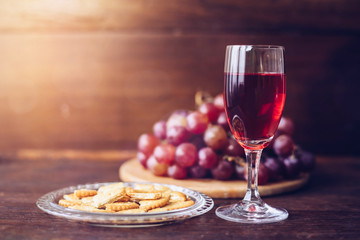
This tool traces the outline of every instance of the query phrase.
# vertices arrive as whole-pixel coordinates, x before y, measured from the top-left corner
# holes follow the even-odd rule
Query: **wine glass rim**
[[[263,44],[257,45],[240,45],[242,44],[238,45],[237,44],[233,45],[227,45],[227,47],[248,47],[257,48],[272,49],[279,48],[284,49],[284,47],[280,45],[267,45]]]

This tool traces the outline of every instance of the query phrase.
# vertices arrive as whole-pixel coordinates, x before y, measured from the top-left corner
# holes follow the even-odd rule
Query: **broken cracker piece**
[[[112,191],[112,190],[124,188],[124,184],[121,182],[117,183],[116,183],[105,185],[103,186],[98,189],[98,194],[99,194],[105,191]]]
[[[80,199],[76,197],[74,193],[71,194],[63,195],[63,199],[71,201],[77,201]]]
[[[123,196],[116,200],[115,202],[129,202],[130,201],[130,197],[127,195],[123,195]]]
[[[63,195],[63,199],[69,201],[73,202],[79,205],[81,204],[81,200],[80,200],[73,194],[69,194],[67,195]]]
[[[153,192],[155,193],[131,193],[129,194],[132,199],[145,200],[153,200],[160,199],[162,196],[162,194],[158,192]]]
[[[170,200],[168,201],[173,202],[183,202],[187,200],[187,196],[184,193],[176,191],[172,191],[171,193],[170,191]]]
[[[131,209],[139,208],[139,205],[137,203],[131,202],[117,202],[119,203],[115,203],[107,204],[105,205],[106,209],[106,210],[111,211],[119,211]]]
[[[72,201],[61,199],[58,204],[64,207],[67,207],[79,205],[82,203],[80,202],[81,203],[73,201]]]
[[[154,185],[155,190],[159,192],[162,192],[171,191],[171,189],[169,187],[161,185]]]
[[[154,185],[148,184],[136,184],[133,189],[136,192],[155,192],[155,188]]]
[[[188,207],[192,206],[194,203],[194,201],[190,200],[186,200],[188,201],[180,202],[181,201],[176,202],[172,202],[163,207],[159,208],[156,208],[149,211],[147,212],[162,212],[174,210]]]
[[[81,199],[81,203],[87,205],[92,205],[93,203],[93,196],[89,196],[91,197],[85,197]]]
[[[156,200],[143,200],[139,202],[140,206],[141,209],[145,209],[147,211],[156,208],[162,207],[166,205],[169,201],[170,197],[170,194],[163,194],[165,195],[161,198]]]
[[[93,206],[95,206],[97,208],[101,208],[105,206],[107,204],[112,203],[120,199],[126,194],[125,192],[125,188],[120,185],[117,185],[111,184],[107,189],[105,185],[101,192],[100,190],[97,195],[94,196],[93,201]]]
[[[109,211],[107,210],[95,208],[95,207],[87,205],[77,205],[73,206],[69,206],[69,208],[83,211],[92,212],[97,212],[108,213]]]
[[[79,189],[81,190],[75,190],[74,193],[75,196],[80,199],[84,197],[86,197],[93,196],[97,194],[97,191],[95,190]]]
[[[130,194],[135,192],[134,189],[130,188],[132,187],[127,187],[126,186],[125,191],[128,196],[130,196]]]

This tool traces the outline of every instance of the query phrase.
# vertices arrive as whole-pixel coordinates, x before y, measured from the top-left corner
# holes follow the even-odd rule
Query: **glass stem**
[[[259,194],[258,189],[258,172],[261,154],[262,154],[262,149],[260,150],[251,150],[245,149],[246,159],[247,164],[248,180],[247,191],[244,198],[242,199],[243,203],[256,203],[260,205],[262,205],[262,201]],[[254,185],[252,182],[252,176],[253,172],[252,169],[254,169],[254,175],[255,173],[254,180]]]

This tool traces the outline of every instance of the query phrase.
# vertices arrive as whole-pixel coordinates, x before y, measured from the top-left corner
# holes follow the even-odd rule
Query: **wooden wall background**
[[[213,94],[221,93],[223,86],[223,66],[225,46],[229,44],[276,44],[285,46],[288,81],[285,114],[294,119],[296,126],[295,141],[305,148],[319,154],[341,154],[358,155],[358,138],[360,131],[359,95],[360,91],[359,67],[360,45],[360,2],[356,0],[286,0],[264,1],[228,0],[189,0],[177,1],[155,0],[70,0],[63,1],[43,0],[14,0],[0,2],[0,151],[28,148],[43,149],[124,149],[135,148],[137,138],[141,133],[150,131],[153,123],[175,109],[194,109],[194,95],[197,90],[205,90]]]

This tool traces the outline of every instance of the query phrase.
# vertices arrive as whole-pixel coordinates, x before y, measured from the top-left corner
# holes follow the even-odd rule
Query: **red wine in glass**
[[[226,47],[225,63],[224,96],[225,108],[228,122],[232,132],[237,141],[245,149],[248,177],[247,190],[243,199],[237,203],[225,206],[221,206],[216,209],[216,215],[221,218],[230,221],[242,223],[266,223],[282,221],[288,217],[288,213],[285,209],[273,207],[267,204],[262,200],[258,191],[258,177],[259,165],[262,151],[269,143],[272,139],[277,128],[283,111],[285,100],[285,88],[286,80],[284,68],[284,48],[280,46],[266,45],[231,45]],[[254,168],[254,183],[252,183],[252,174]]]
[[[264,148],[268,143],[268,139],[272,137],[277,129],[282,113],[285,101],[285,83],[286,75],[279,73],[247,73],[241,74],[235,73],[225,73],[224,88],[226,98],[225,101],[225,107],[229,124],[235,137],[244,148],[255,148],[253,149]],[[242,144],[250,141],[259,142],[265,141],[266,143],[260,146],[256,145],[249,146],[246,144]]]

